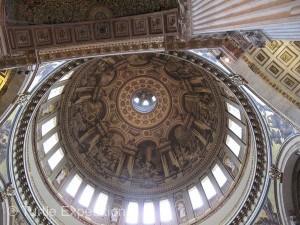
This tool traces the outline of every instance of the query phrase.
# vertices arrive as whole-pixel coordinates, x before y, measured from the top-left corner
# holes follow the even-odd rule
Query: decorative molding
[[[241,75],[237,74],[231,74],[233,75],[229,75],[230,79],[238,86],[239,86],[243,85],[248,84],[248,83],[245,78],[244,79]]]
[[[212,49],[221,48],[224,53],[228,54],[231,58],[236,60],[241,57],[245,50],[247,41],[246,40],[238,42],[233,37],[233,33],[204,34],[196,38],[190,39],[186,41],[179,40],[175,35],[171,35],[162,36],[165,34],[156,33],[155,35],[134,37],[131,39],[122,38],[122,40],[114,39],[108,39],[102,42],[92,43],[88,42],[84,43],[81,42],[66,46],[61,47],[57,45],[46,46],[42,49],[35,52],[26,50],[25,53],[19,55],[0,59],[0,66],[3,68],[7,68],[24,66],[30,64],[35,64],[38,62],[43,62],[76,58],[89,56],[92,57],[108,54],[116,54],[132,52],[151,51],[178,51],[202,48],[210,48]],[[172,20],[172,14],[168,14],[164,17],[166,21]]]
[[[0,68],[5,69],[9,69],[18,67],[22,67],[35,64],[38,62],[37,58],[36,53],[32,51],[28,51],[28,52],[12,56],[6,56],[0,59]]]
[[[250,30],[246,31],[242,30],[243,31],[239,31],[243,38],[249,42],[250,44],[256,48],[264,48],[266,44],[266,42],[272,40],[261,30]]]
[[[11,185],[13,184],[6,184],[4,188],[5,189],[0,190],[0,202],[4,202],[5,200],[14,196],[15,194],[15,190],[13,186]]]
[[[177,9],[172,9],[170,10],[136,16],[110,19],[96,20],[79,23],[70,23],[57,25],[39,26],[18,26],[6,25],[7,34],[6,33],[10,48],[10,53],[17,53],[21,51],[40,50],[51,47],[62,48],[66,48],[69,46],[75,46],[85,44],[96,44],[121,40],[123,42],[134,39],[141,38],[157,37],[169,35],[177,35]]]
[[[192,33],[191,22],[191,5],[190,7],[191,1],[185,0],[177,0],[179,11],[178,9],[179,15],[178,21],[179,33],[179,37],[181,41],[185,42],[190,40],[191,38]]]
[[[232,59],[237,59],[241,57],[243,53],[243,51],[236,43],[229,39],[227,35],[221,34],[215,34],[211,36],[207,35],[199,36],[199,37],[191,39],[187,42],[188,41],[182,41],[177,38],[173,36],[167,36],[165,41],[165,45],[166,51],[179,51],[192,49],[207,48],[221,48],[225,52],[230,55]]]
[[[16,100],[15,103],[20,105],[25,106],[29,100],[30,99],[30,95],[28,94],[22,94],[18,95]]]
[[[275,164],[272,164],[270,169],[269,171],[269,175],[271,179],[276,180],[278,180],[281,184],[282,180],[282,175],[284,174],[277,169]]]

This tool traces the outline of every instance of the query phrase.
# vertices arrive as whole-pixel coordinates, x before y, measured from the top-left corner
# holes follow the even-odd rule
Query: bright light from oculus
[[[146,100],[144,100],[142,104],[144,106],[148,106],[149,104],[150,103]]]
[[[150,90],[142,90],[135,93],[132,98],[132,104],[133,106],[138,112],[143,113],[147,113],[152,111],[155,107],[157,100],[157,99]]]

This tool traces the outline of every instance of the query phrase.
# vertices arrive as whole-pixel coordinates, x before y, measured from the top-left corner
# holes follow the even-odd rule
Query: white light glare
[[[139,98],[137,97],[133,99],[135,100],[134,101],[137,103],[139,103]]]
[[[156,101],[156,97],[154,96],[152,96],[152,101],[156,102],[154,101]]]
[[[142,105],[146,106],[150,104],[149,103],[148,100],[144,100]]]

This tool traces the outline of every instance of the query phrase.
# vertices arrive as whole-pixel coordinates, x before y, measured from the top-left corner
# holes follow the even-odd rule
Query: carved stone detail
[[[251,31],[241,31],[241,33],[246,40],[251,43],[254,47],[259,48],[264,48],[267,40],[268,42],[270,39],[260,30],[253,30]]]
[[[238,46],[244,50],[245,50],[251,45],[252,45],[257,48],[261,48],[265,47],[265,42],[271,40],[260,30],[251,30],[247,31],[231,31],[227,32],[230,39],[234,41]]]
[[[189,41],[191,37],[191,17],[190,19],[191,12],[189,4],[190,1],[184,0],[178,0],[179,14],[178,22],[179,26],[179,37],[181,41]]]
[[[8,184],[3,188],[5,189],[0,190],[0,201],[2,202],[8,198],[13,197],[15,194],[15,190],[13,186],[11,185],[13,184]]]
[[[230,76],[230,78],[235,84],[239,86],[244,85],[249,83],[240,75],[238,74],[234,74]]]
[[[279,171],[274,164],[272,164],[269,172],[270,178],[274,180],[279,180],[277,181],[282,182],[282,174],[283,176],[282,172]]]
[[[30,95],[28,94],[21,94],[17,96],[16,104],[21,104],[19,105],[25,106],[29,100],[30,99]]]

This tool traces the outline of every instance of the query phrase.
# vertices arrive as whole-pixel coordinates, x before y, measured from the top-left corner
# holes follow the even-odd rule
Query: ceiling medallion
[[[143,129],[147,129],[155,127],[162,123],[168,116],[172,105],[172,101],[171,96],[167,88],[161,81],[149,76],[139,76],[135,77],[128,81],[120,88],[118,98],[117,96],[118,106],[117,104],[118,113],[127,124],[133,127]]]

